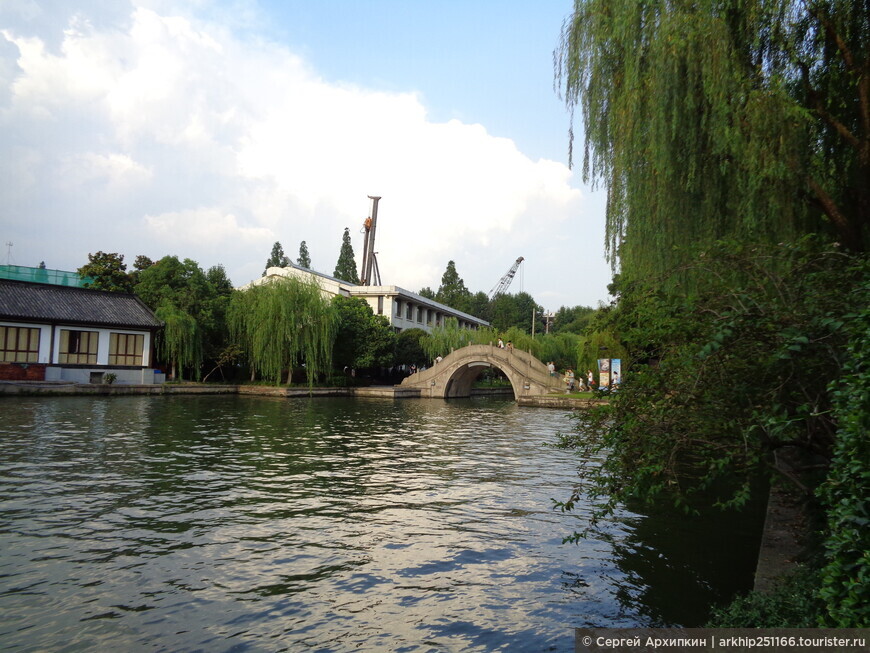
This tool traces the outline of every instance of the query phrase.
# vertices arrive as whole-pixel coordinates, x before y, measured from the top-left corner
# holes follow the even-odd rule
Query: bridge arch
[[[422,397],[458,398],[470,396],[473,383],[486,368],[494,367],[502,371],[508,379],[513,389],[515,398],[545,394],[561,388],[561,384],[557,377],[551,377],[545,365],[530,353],[517,350],[502,349],[489,345],[470,345],[452,352],[441,361],[430,368],[410,376],[403,380],[401,387],[419,388]]]
[[[445,382],[444,393],[444,398],[457,397],[466,397],[470,396],[473,385],[483,372],[491,368],[499,369],[508,379],[513,390],[514,397],[520,396],[516,383],[516,379],[511,378],[511,374],[497,365],[490,362],[480,361],[470,361],[456,368]]]

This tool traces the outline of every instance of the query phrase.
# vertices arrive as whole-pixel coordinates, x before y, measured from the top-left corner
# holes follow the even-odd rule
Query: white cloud
[[[135,161],[127,155],[117,153],[101,154],[89,152],[68,156],[62,160],[59,186],[69,189],[80,188],[86,184],[93,182],[103,183],[109,192],[123,192],[144,184],[151,180],[152,174],[151,170]]]
[[[258,227],[248,227],[240,225],[237,217],[230,213],[225,213],[221,208],[209,207],[166,213],[154,216],[146,215],[145,221],[149,230],[159,239],[176,247],[183,246],[199,248],[203,246],[227,245],[233,243],[236,248],[250,245],[271,237],[271,230]]]
[[[315,269],[332,272],[344,227],[350,227],[358,256],[362,254],[358,230],[369,210],[367,195],[381,194],[377,252],[384,282],[416,290],[427,284],[436,288],[448,259],[453,259],[472,290],[488,290],[518,255],[528,255],[539,239],[581,210],[583,199],[566,166],[552,161],[528,159],[510,139],[492,136],[482,125],[431,121],[419,94],[379,92],[324,80],[290,49],[274,43],[238,39],[225,27],[138,6],[123,23],[99,26],[73,15],[62,35],[28,33],[26,22],[1,32],[16,54],[0,66],[9,100],[0,110],[0,139],[29,153],[17,177],[45,174],[22,204],[45,215],[48,205],[59,223],[69,218],[60,199],[91,193],[96,184],[114,197],[102,205],[89,195],[92,221],[124,221],[130,226],[130,243],[88,243],[89,250],[164,253],[215,258],[198,261],[204,267],[222,262],[239,286],[258,274],[274,240],[281,240],[286,252],[294,258],[300,240],[307,240]],[[89,252],[77,251],[52,266],[77,268]],[[50,39],[60,40],[57,49],[46,46]]]

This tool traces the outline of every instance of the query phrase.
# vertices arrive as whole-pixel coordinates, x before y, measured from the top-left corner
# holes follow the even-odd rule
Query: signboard
[[[599,381],[599,388],[606,388],[612,386],[616,386],[620,384],[622,379],[621,364],[621,359],[598,359]]]
[[[607,388],[610,383],[610,373],[611,365],[610,367],[611,359],[598,359],[599,383],[599,388]]]

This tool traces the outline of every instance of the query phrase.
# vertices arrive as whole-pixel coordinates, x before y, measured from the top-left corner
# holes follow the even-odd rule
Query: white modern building
[[[458,319],[460,328],[476,329],[489,326],[488,322],[397,286],[366,286],[354,284],[317,272],[291,264],[287,267],[272,267],[267,269],[265,276],[252,282],[241,289],[260,284],[279,278],[295,277],[306,280],[315,279],[320,286],[325,295],[332,296],[358,297],[366,301],[376,315],[383,315],[389,319],[390,324],[397,332],[411,328],[418,328],[430,332],[434,327],[443,325],[445,319],[451,317]]]

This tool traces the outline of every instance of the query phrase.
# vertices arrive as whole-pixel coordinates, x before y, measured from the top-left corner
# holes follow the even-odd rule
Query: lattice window
[[[97,353],[99,336],[98,332],[69,330],[64,329],[60,330],[60,341],[59,364],[95,364],[97,360]]]
[[[36,328],[24,327],[0,326],[0,362],[38,362],[40,329]]]
[[[110,333],[109,365],[136,366],[142,366],[142,362],[144,347],[144,334],[137,334]]]

